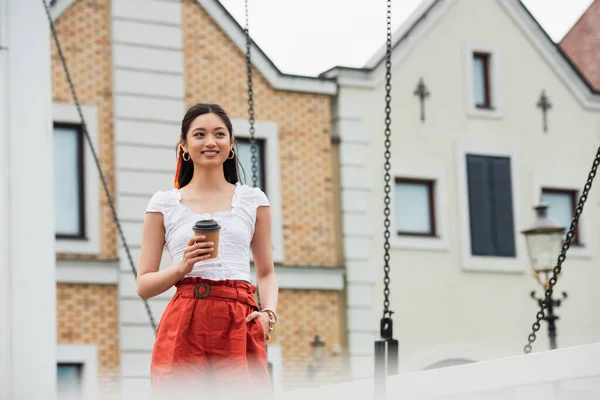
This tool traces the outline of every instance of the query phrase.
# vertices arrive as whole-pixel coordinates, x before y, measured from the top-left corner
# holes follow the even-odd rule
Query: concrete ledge
[[[103,284],[117,285],[118,281],[118,272],[119,264],[118,260],[77,260],[56,260],[56,279],[57,283]]]
[[[276,266],[275,271],[280,289],[315,290],[332,290],[339,291],[344,288],[344,268],[338,267],[315,267],[289,266]],[[254,280],[256,278],[256,272],[252,267],[251,272]]]

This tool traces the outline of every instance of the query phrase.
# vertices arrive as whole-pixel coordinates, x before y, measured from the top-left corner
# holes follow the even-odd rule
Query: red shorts
[[[176,285],[177,290],[164,312],[157,329],[151,364],[152,387],[175,387],[184,391],[202,389],[204,394],[230,389],[236,386],[245,393],[253,389],[261,393],[270,393],[270,385],[263,328],[258,318],[246,323],[246,317],[258,308],[254,298],[255,286],[239,281],[213,281],[200,278],[186,278]]]

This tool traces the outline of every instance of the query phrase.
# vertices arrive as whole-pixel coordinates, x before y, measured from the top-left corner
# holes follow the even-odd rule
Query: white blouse
[[[182,260],[184,249],[194,233],[192,229],[197,220],[214,219],[221,225],[217,258],[201,261],[195,264],[193,270],[184,277],[200,277],[212,280],[241,280],[252,282],[250,271],[250,243],[253,237],[255,226],[257,208],[261,206],[270,206],[268,199],[262,190],[237,183],[232,200],[232,211],[198,214],[193,212],[186,206],[181,203],[181,194],[179,190],[163,191],[156,192],[151,199],[145,212],[159,212],[163,214],[165,231],[165,244],[173,263]]]

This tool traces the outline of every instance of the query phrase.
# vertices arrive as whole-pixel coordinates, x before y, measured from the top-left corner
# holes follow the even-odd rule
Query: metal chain
[[[252,76],[251,47],[251,43],[252,43],[249,32],[249,19],[248,0],[245,0],[245,25],[246,47],[246,62],[248,90],[248,101],[249,123],[249,127],[251,151],[252,187],[258,187],[258,168],[257,164],[258,160],[257,155],[257,147],[255,138],[254,117],[253,83]],[[259,289],[257,283],[257,304],[259,309],[262,309]]]
[[[528,342],[524,348],[525,355],[531,352],[533,343],[536,339],[536,333],[540,328],[540,323],[545,317],[544,311],[550,303],[554,287],[562,268],[562,263],[565,261],[567,252],[575,235],[575,231],[585,203],[587,199],[600,162],[600,147],[599,147],[583,190],[578,202],[576,209],[560,253],[558,257],[557,264],[554,268],[552,276],[549,280],[548,288],[545,293],[545,298],[541,303],[541,307],[536,316],[536,321],[532,326],[532,332],[528,337]]]
[[[258,165],[257,167],[258,160],[257,153],[258,151],[255,138],[255,129],[254,124],[255,120],[254,113],[253,87],[251,55],[251,39],[249,33],[249,23],[248,4],[248,0],[245,0],[245,24],[246,46],[246,66],[247,70],[248,92],[249,127],[251,150],[251,165],[253,187],[258,187]]]
[[[391,131],[391,70],[392,36],[391,25],[391,0],[387,0],[387,38],[386,61],[386,83],[385,87],[386,91],[385,100],[386,104],[385,109],[385,139],[385,183],[384,214],[385,218],[384,223],[384,281],[384,305],[383,318],[390,316],[393,312],[388,309],[390,304],[389,297],[390,292],[389,287],[390,279],[389,275],[390,271],[390,242],[390,205],[391,201],[390,196],[391,189],[390,184],[391,179],[390,172],[391,166],[390,162],[391,154],[391,139],[390,141]]]
[[[106,179],[101,167],[99,159],[92,143],[76,92],[74,86],[60,43],[56,29],[50,13],[49,7],[46,0],[42,0],[50,26],[59,57],[61,61],[71,93],[81,120],[82,130],[86,138],[99,173],[100,178],[120,237],[121,239],[134,276],[137,276],[137,272],[119,220],[114,202],[111,196]],[[156,325],[151,310],[147,301],[143,299],[151,325],[156,333]]]

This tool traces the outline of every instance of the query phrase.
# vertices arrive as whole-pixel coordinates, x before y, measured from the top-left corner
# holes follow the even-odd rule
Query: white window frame
[[[278,133],[278,127],[275,122],[267,121],[255,121],[255,138],[264,140],[264,153],[266,194],[271,205],[272,232],[273,262],[283,262],[284,258],[283,227],[281,195],[280,170],[280,159]],[[245,119],[232,119],[234,141],[236,137],[249,138],[249,122]]]
[[[393,249],[444,251],[449,250],[449,245],[447,232],[446,205],[446,179],[444,168],[439,166],[400,164],[394,163],[391,170],[393,177],[393,181],[395,186],[395,178],[404,178],[430,180],[434,181],[434,192],[433,197],[434,201],[435,223],[436,237],[418,236],[404,236],[396,234],[398,231],[396,215],[396,199],[395,190],[392,190],[390,194],[391,203],[390,226],[391,233],[390,244]]]
[[[472,117],[493,118],[502,118],[503,101],[501,87],[500,51],[495,47],[479,43],[465,43],[463,52],[464,62],[466,94],[465,99],[466,103],[465,106],[467,115]],[[491,109],[478,108],[475,106],[474,87],[474,80],[473,57],[474,53],[490,53],[489,68],[489,82]]]
[[[267,347],[267,361],[272,364],[272,372],[271,381],[273,393],[275,395],[279,395],[283,393],[283,363],[282,350],[281,345],[273,345],[269,344]]]
[[[56,253],[81,254],[99,254],[101,249],[100,246],[100,198],[99,193],[100,183],[99,174],[86,138],[84,138],[84,194],[85,198],[84,207],[84,214],[86,230],[86,239],[56,239]],[[58,103],[53,103],[53,119],[55,123],[59,123],[82,124],[75,105]],[[98,112],[96,106],[82,106],[82,112],[86,122],[87,129],[95,149],[97,149],[98,141]],[[60,178],[55,176],[54,179]]]
[[[504,143],[492,141],[481,141],[466,139],[456,141],[456,164],[457,182],[456,187],[459,212],[460,228],[461,263],[463,270],[477,272],[490,272],[525,273],[529,265],[524,239],[521,233],[524,229],[521,208],[521,187],[519,155],[515,149]],[[515,257],[477,256],[472,255],[471,246],[467,174],[466,158],[468,154],[484,156],[510,157],[514,236],[515,240]]]
[[[576,184],[581,181],[581,177],[586,175],[586,170],[579,174],[559,175],[553,174],[535,173],[533,176],[532,199],[531,209],[535,205],[539,204],[542,189],[562,189],[576,191],[579,197],[583,188]],[[590,209],[589,204],[594,203],[589,200],[583,210],[578,223],[581,246],[570,246],[568,253],[568,257],[587,259],[594,257],[591,243],[595,243],[595,239],[590,228]],[[529,220],[533,222],[534,215],[533,210]],[[568,230],[569,226],[564,227]],[[554,256],[558,257],[558,253]]]
[[[98,391],[98,351],[96,345],[86,344],[57,344],[57,355],[56,359],[57,365],[61,363],[82,364],[81,377],[82,400],[90,400],[96,398]]]

